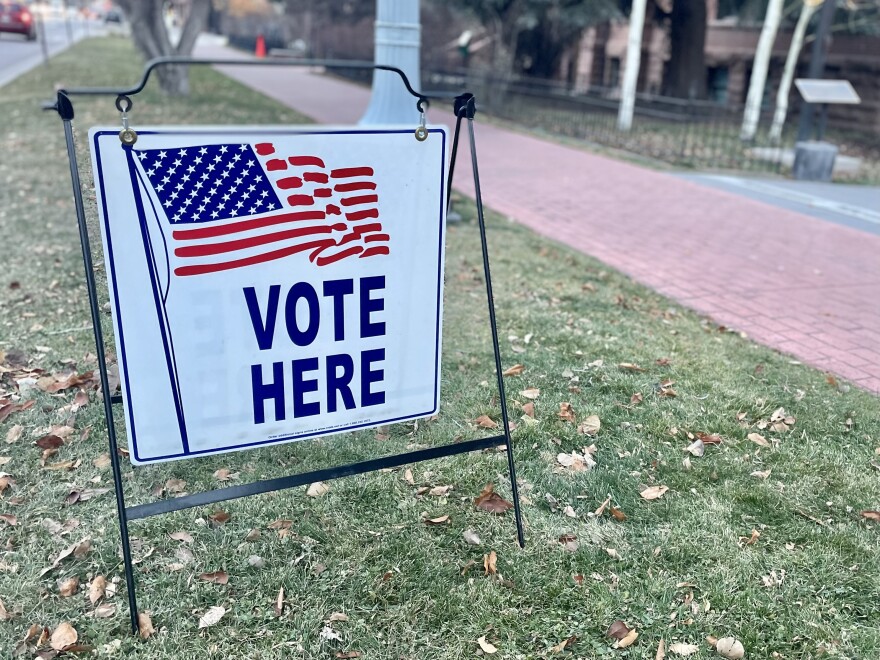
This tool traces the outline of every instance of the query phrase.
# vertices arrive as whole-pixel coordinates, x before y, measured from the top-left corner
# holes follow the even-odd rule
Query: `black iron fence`
[[[779,140],[769,139],[772,110],[763,110],[755,138],[747,142],[740,138],[744,107],[736,104],[680,99],[647,94],[637,94],[632,128],[628,131],[618,131],[619,89],[593,87],[582,91],[564,82],[522,77],[501,77],[487,72],[427,70],[422,73],[422,88],[429,91],[472,91],[477,97],[479,110],[495,117],[513,122],[529,129],[600,145],[682,168],[782,174],[789,172],[793,163],[798,117],[796,110],[790,113]],[[849,126],[829,126],[828,139],[841,147],[840,178],[875,184],[880,183],[880,136]],[[350,75],[343,71],[342,75],[369,85],[369,72],[352,71]]]

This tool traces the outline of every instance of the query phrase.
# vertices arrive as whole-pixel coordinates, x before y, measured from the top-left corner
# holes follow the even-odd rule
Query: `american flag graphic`
[[[389,254],[389,235],[382,230],[373,168],[364,166],[334,168],[318,156],[278,153],[272,142],[248,144],[214,144],[175,149],[133,149],[142,184],[153,192],[159,205],[152,204],[157,216],[164,215],[171,232],[165,238],[168,249],[177,257],[173,271],[175,276],[192,276],[246,267],[304,253],[314,265],[323,266],[349,258],[364,258]]]

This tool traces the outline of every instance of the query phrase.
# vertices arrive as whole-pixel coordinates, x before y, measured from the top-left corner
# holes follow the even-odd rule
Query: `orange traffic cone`
[[[266,58],[266,46],[264,37],[261,33],[256,37],[255,56],[258,58]]]

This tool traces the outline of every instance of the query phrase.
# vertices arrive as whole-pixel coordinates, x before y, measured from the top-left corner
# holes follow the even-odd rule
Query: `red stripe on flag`
[[[341,215],[341,209],[337,206],[333,204],[328,204],[326,207],[326,215]]]
[[[300,188],[303,182],[300,177],[284,177],[286,178],[279,179],[276,183],[278,187],[285,190],[293,188]]]
[[[317,234],[329,234],[334,230],[343,231],[348,227],[343,223],[338,223],[334,225],[322,225],[292,229],[258,236],[218,243],[184,246],[175,249],[174,254],[179,257],[197,257],[215,255],[258,246],[284,240]]]
[[[323,168],[325,167],[324,161],[318,157],[310,156],[294,156],[287,158],[291,165],[296,166],[315,166]]]
[[[182,240],[192,240],[216,237],[261,228],[293,221],[301,221],[324,220],[325,214],[321,211],[300,211],[298,212],[283,213],[271,216],[229,224],[217,226],[209,226],[192,229],[172,231],[173,239]]]
[[[263,156],[270,155],[276,152],[272,143],[259,143],[254,145],[255,150],[258,155]]]
[[[266,253],[232,261],[212,264],[188,265],[175,268],[174,275],[186,276],[203,274],[233,269],[262,263],[286,257],[296,253],[317,248],[320,250],[334,245],[334,240],[330,238],[314,241]]]
[[[372,176],[374,172],[372,167],[356,167],[354,168],[345,168],[335,169],[331,171],[331,178],[347,178],[359,176]]]
[[[314,190],[313,193],[314,197],[324,198],[331,197],[333,191],[329,188],[320,188]]]
[[[352,221],[356,221],[371,218],[378,218],[379,216],[378,209],[373,208],[364,210],[347,213],[345,215],[347,220]]]
[[[287,169],[287,164],[284,160],[280,159],[271,159],[266,162],[266,169],[269,171],[276,171],[283,170]]]
[[[354,182],[338,184],[334,185],[334,190],[338,192],[348,192],[362,190],[376,190],[376,185],[375,183],[363,181],[364,182]]]
[[[378,203],[378,195],[362,195],[362,196],[343,198],[340,203],[344,206],[349,206],[368,203]]]
[[[389,234],[370,234],[372,235],[365,236],[364,239],[365,242],[387,241],[391,240]]]
[[[327,184],[329,179],[327,174],[318,172],[305,172],[303,175],[303,179],[306,181]]]
[[[311,195],[299,194],[296,194],[288,196],[287,201],[290,206],[309,206],[313,205],[314,201],[313,197]]]
[[[364,251],[361,246],[353,246],[336,254],[325,257],[317,256],[316,263],[318,266],[322,266],[336,262]],[[314,257],[318,253],[313,253],[312,257]]]
[[[371,246],[358,256],[362,258],[378,255],[386,255],[390,254],[390,249],[386,246]]]

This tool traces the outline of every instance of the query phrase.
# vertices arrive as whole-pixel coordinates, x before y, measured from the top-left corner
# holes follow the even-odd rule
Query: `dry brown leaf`
[[[750,473],[750,476],[757,477],[763,479],[767,479],[771,475],[772,469],[769,469],[765,471],[754,471]]]
[[[79,578],[75,576],[63,580],[58,588],[59,594],[63,597],[69,597],[77,593],[79,589]]]
[[[438,517],[432,518],[427,518],[424,522],[429,525],[441,525],[446,523],[450,520],[450,516],[448,515],[443,515]]]
[[[0,521],[2,521],[6,524],[10,526],[15,526],[18,524],[17,517],[13,514],[0,514]]]
[[[220,481],[227,481],[236,478],[237,473],[233,473],[227,468],[222,468],[217,470],[213,474],[214,478]]]
[[[7,431],[6,437],[5,441],[9,444],[15,443],[21,436],[23,432],[24,427],[20,425],[15,425]]]
[[[735,638],[731,637],[726,637],[718,640],[715,645],[716,652],[723,657],[729,660],[741,660],[745,655],[745,651],[741,642]]]
[[[73,554],[75,558],[80,559],[86,556],[91,550],[91,544],[90,539],[87,538],[77,544],[74,548]]]
[[[571,472],[580,472],[589,470],[597,464],[588,453],[580,454],[574,451],[570,453],[559,453],[557,456],[557,462],[564,467],[568,468]]]
[[[693,655],[699,651],[699,647],[693,644],[681,643],[675,643],[670,645],[669,650],[676,655],[687,656]]]
[[[658,644],[657,653],[656,651],[655,660],[665,660],[666,655],[665,650],[665,641],[661,638]]]
[[[292,520],[288,519],[278,519],[274,521],[267,525],[267,529],[275,530],[288,529],[292,526]],[[247,540],[252,540],[251,538]]]
[[[540,389],[532,387],[521,391],[520,395],[528,399],[533,400],[539,397],[540,393]]]
[[[635,392],[631,397],[630,402],[631,405],[636,405],[642,402],[643,400],[643,394],[639,392]]]
[[[750,537],[740,537],[740,541],[744,542],[744,545],[754,545],[760,537],[762,535],[754,528],[751,533]]]
[[[630,631],[629,627],[621,620],[615,620],[609,627],[606,632],[607,636],[619,641],[627,636]]]
[[[164,485],[164,489],[169,493],[180,493],[184,492],[187,482],[184,480],[174,478],[166,481]]]
[[[479,426],[483,428],[487,428],[491,429],[493,428],[497,428],[498,424],[494,421],[487,415],[482,415],[473,421]]]
[[[284,609],[284,588],[285,587],[281,586],[275,600],[274,608],[274,612],[276,617],[280,617],[283,613]]]
[[[105,602],[99,605],[90,613],[86,615],[96,618],[112,618],[116,613],[117,609],[115,604]]]
[[[138,612],[138,624],[139,634],[142,639],[147,639],[156,632],[152,624],[151,618],[147,612]]]
[[[193,543],[193,538],[188,532],[184,531],[178,531],[169,534],[169,536],[172,540],[179,541],[185,543]]]
[[[507,501],[495,492],[493,484],[488,483],[478,497],[474,499],[474,503],[477,508],[484,511],[495,514],[502,514],[514,506],[512,503]]]
[[[56,449],[64,445],[64,440],[58,436],[50,434],[40,438],[34,442],[35,446],[45,450],[52,449]]]
[[[683,450],[696,457],[702,457],[705,452],[705,446],[702,440],[697,439],[687,447]]]
[[[199,579],[216,584],[223,585],[228,584],[229,576],[225,571],[216,571],[214,572],[207,572],[199,574]]]
[[[225,608],[221,606],[214,606],[210,608],[200,617],[198,627],[201,629],[212,626],[218,623],[225,614],[226,612]]]
[[[608,496],[594,512],[594,516],[599,517],[603,514],[606,508],[610,504],[611,496]]]
[[[327,494],[330,490],[330,486],[329,486],[323,482],[314,482],[307,488],[306,494],[311,497],[316,498],[321,497]]]
[[[407,468],[404,473],[404,480],[410,485],[415,485],[415,483],[413,473],[411,469]]]
[[[567,551],[571,552],[575,552],[579,549],[579,544],[575,535],[568,533],[562,535],[558,537],[558,541],[563,547]]]
[[[107,453],[105,453],[100,455],[100,456],[93,460],[93,465],[100,469],[110,466],[111,462],[111,456]]]
[[[89,588],[89,599],[92,605],[96,603],[105,596],[107,583],[105,577],[101,575],[97,575],[91,582]]]
[[[68,622],[63,622],[53,631],[49,640],[50,646],[57,651],[62,651],[76,643],[78,639],[78,634],[75,628]]]
[[[756,433],[749,433],[747,436],[748,440],[763,447],[769,447],[770,443],[760,434]]]
[[[572,635],[566,639],[554,646],[550,649],[550,653],[561,653],[567,648],[571,647],[577,639],[577,636]]]
[[[619,363],[618,367],[625,370],[639,372],[644,372],[645,370],[636,364],[632,363]]]
[[[871,520],[876,522],[880,522],[880,511],[869,510],[865,510],[860,512],[861,516],[868,520]]]
[[[631,629],[625,637],[614,644],[614,647],[618,649],[623,649],[627,648],[633,644],[637,640],[639,633],[635,629]]]
[[[578,432],[590,435],[595,435],[599,432],[601,425],[600,418],[596,415],[590,415],[578,426]]]
[[[328,618],[328,622],[343,622],[348,621],[349,617],[345,614],[341,612],[333,612]]]
[[[576,417],[572,407],[569,402],[561,402],[560,405],[560,409],[558,414],[561,419],[572,423],[576,423]]]
[[[641,497],[646,500],[655,500],[661,498],[670,489],[664,485],[659,485],[646,488],[639,493]]]
[[[466,542],[470,545],[478,546],[481,544],[481,540],[479,536],[473,529],[468,529],[463,532],[463,537]]]
[[[516,376],[520,375],[524,372],[525,368],[522,364],[516,364],[502,372],[502,375],[506,377],[511,376]]]
[[[610,509],[610,513],[617,521],[622,522],[626,520],[627,518],[626,514],[621,510],[617,508],[612,506]]]
[[[492,550],[489,554],[484,555],[483,562],[484,567],[485,575],[493,575],[497,573],[497,555],[496,551]]]
[[[209,520],[213,525],[218,526],[224,524],[231,519],[231,515],[225,511],[219,510],[207,516]]]
[[[480,647],[484,653],[488,654],[492,654],[496,653],[498,649],[493,645],[487,641],[485,636],[481,636],[477,641]]]
[[[428,492],[429,495],[437,497],[442,497],[446,496],[453,487],[450,485],[443,486],[438,486],[431,488]]]

